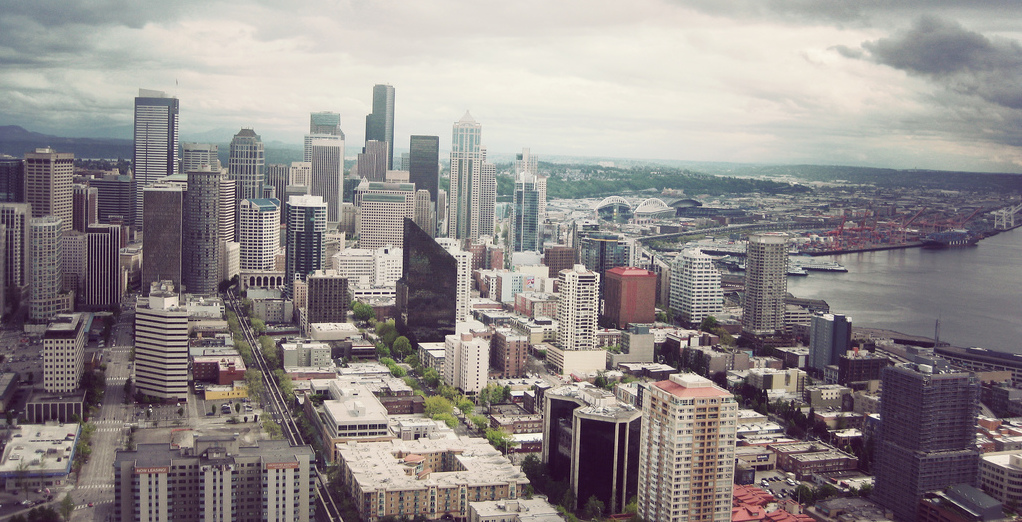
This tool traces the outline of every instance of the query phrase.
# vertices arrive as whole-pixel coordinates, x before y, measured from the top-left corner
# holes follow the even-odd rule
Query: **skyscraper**
[[[935,359],[925,364],[907,363],[885,368],[882,374],[883,395],[880,406],[881,419],[876,447],[874,499],[894,512],[897,519],[910,522],[916,519],[917,504],[924,493],[959,484],[976,485],[980,455],[975,448],[975,424],[978,411],[979,383],[975,376],[969,373],[949,369],[947,361]]]
[[[328,137],[315,137],[310,143],[310,178],[309,183],[311,195],[321,197],[326,205],[327,211],[327,221],[334,222],[339,221],[339,212],[343,190],[344,140],[334,136]]]
[[[672,374],[668,380],[653,383],[648,389],[648,395],[643,399],[638,476],[638,515],[648,522],[725,522],[731,520],[732,495],[736,442],[735,425],[738,407],[732,394],[716,385],[710,380],[695,374]]]
[[[135,363],[136,389],[142,394],[167,401],[188,399],[188,311],[180,305],[179,296],[172,281],[158,281],[147,286],[148,297],[140,301],[135,313]]]
[[[136,216],[124,216],[132,226],[140,226],[143,212],[143,190],[145,186],[177,171],[178,145],[179,140],[178,127],[179,100],[168,96],[164,92],[139,88],[139,96],[135,98],[134,111],[134,149],[133,164],[136,192]]]
[[[575,265],[574,269],[561,271],[559,275],[560,295],[558,302],[558,319],[557,342],[558,346],[562,351],[591,350],[596,346],[596,333],[599,308],[599,299],[598,290],[601,276],[581,265]]]
[[[31,289],[29,301],[29,319],[35,321],[47,321],[59,313],[70,311],[67,296],[62,296],[63,284],[62,268],[63,254],[62,238],[64,231],[62,219],[52,215],[31,219],[29,224],[30,247]]]
[[[404,231],[402,276],[397,283],[396,298],[398,311],[397,330],[415,344],[427,342],[444,342],[446,336],[454,334],[457,319],[458,283],[459,262],[431,236],[420,228],[410,219],[404,219]]]
[[[388,145],[385,141],[368,140],[365,145],[362,152],[358,154],[357,158],[356,169],[358,176],[369,181],[385,181],[387,169],[386,165],[388,149]]]
[[[99,223],[111,223],[113,216],[117,216],[124,222],[134,222],[137,195],[135,189],[134,181],[130,175],[106,174],[99,178],[90,179],[90,186],[97,190],[97,215]]]
[[[456,239],[477,238],[482,235],[492,235],[494,227],[494,210],[496,191],[495,166],[485,162],[485,150],[481,145],[481,127],[467,111],[462,119],[454,124],[452,141],[448,228],[448,236]]]
[[[387,149],[386,156],[387,160],[386,169],[393,169],[394,125],[395,90],[393,86],[378,84],[373,87],[373,112],[366,117],[366,141],[374,140],[387,143]]]
[[[184,173],[202,170],[203,166],[207,166],[213,171],[219,171],[221,168],[217,144],[193,143],[182,143],[181,173]]]
[[[390,183],[363,181],[355,191],[355,203],[357,210],[356,232],[359,238],[359,248],[374,249],[381,247],[403,244],[404,218],[414,218],[415,202],[415,185],[408,183]]]
[[[79,184],[77,183],[72,185],[72,229],[83,233],[87,227],[98,222],[98,190],[86,184]]]
[[[104,310],[120,305],[121,292],[120,277],[120,251],[121,227],[117,225],[103,225],[95,224],[86,228],[86,273],[79,285],[80,293],[79,302],[92,309]]]
[[[839,314],[823,314],[812,317],[810,327],[810,345],[807,366],[822,373],[828,365],[835,365],[839,363],[839,358],[851,349],[852,328],[851,319]]]
[[[324,111],[310,113],[310,129],[309,133],[314,135],[319,134],[340,136],[342,140],[344,135],[340,128],[340,117],[338,113]],[[309,159],[304,160],[309,162]]]
[[[264,170],[265,164],[265,156],[264,147],[259,136],[251,129],[243,127],[234,137],[230,145],[228,173],[231,179],[236,183],[237,189],[236,198],[241,199],[253,199],[262,197],[262,188],[265,178]]]
[[[24,174],[24,161],[23,159],[0,155],[0,203],[8,202],[15,203],[25,201],[24,188],[25,181]]]
[[[169,281],[178,288],[182,283],[182,263],[184,235],[184,209],[185,191],[181,185],[162,183],[154,183],[142,190],[144,195],[143,236],[147,238],[146,245],[142,252],[141,286],[143,290],[149,289],[151,284],[160,281]]]
[[[30,205],[26,203],[1,203],[0,208],[0,223],[4,228],[4,274],[3,283],[6,288],[8,297],[16,307],[25,306],[29,294],[32,275],[30,257],[30,228],[31,212]],[[3,303],[5,308],[8,303]]]
[[[591,232],[579,240],[578,250],[579,254],[579,262],[588,269],[598,273],[604,278],[607,271],[616,267],[636,265],[634,258],[635,254],[634,243],[629,240],[623,239],[618,234],[602,232]],[[605,281],[601,279],[600,290],[602,296]]]
[[[409,172],[409,181],[415,185],[417,189],[424,189],[429,191],[431,201],[436,204],[438,196],[439,178],[439,136],[411,135],[410,142],[409,164],[405,167]]]
[[[199,294],[215,294],[218,290],[221,279],[221,265],[223,253],[223,241],[221,237],[220,222],[222,204],[220,195],[223,178],[220,172],[201,171],[188,173],[188,189],[184,196],[184,215],[182,253],[182,279],[185,292]]]
[[[325,254],[324,238],[327,224],[327,206],[322,197],[311,195],[305,196],[291,196],[286,206],[288,217],[287,230],[285,274],[285,286],[289,295],[293,295],[295,278],[305,281],[309,274],[324,268]]]
[[[708,316],[720,313],[723,309],[723,293],[721,285],[721,275],[714,265],[711,257],[695,249],[681,252],[673,261],[670,274],[670,308],[677,314],[687,318],[691,323],[699,323]]]
[[[539,231],[539,194],[537,187],[535,175],[524,171],[516,172],[513,200],[510,238],[512,252],[535,251],[540,251],[541,247]]]
[[[787,282],[788,236],[784,234],[769,233],[750,236],[747,246],[746,265],[746,290],[743,307],[742,330],[755,335],[771,335],[778,331],[784,330],[784,317]]]
[[[333,270],[317,270],[307,276],[307,303],[304,327],[309,323],[341,323],[346,321],[346,316],[350,299],[348,292],[349,283],[348,278]]]
[[[51,215],[57,217],[61,220],[65,231],[71,230],[73,222],[72,183],[74,172],[74,155],[70,153],[58,153],[49,148],[40,148],[25,154],[25,190],[26,200],[32,207],[32,216],[36,218]]]
[[[240,266],[241,270],[269,271],[274,269],[275,258],[280,248],[280,202],[275,199],[253,199],[240,201],[239,210],[239,222]]]

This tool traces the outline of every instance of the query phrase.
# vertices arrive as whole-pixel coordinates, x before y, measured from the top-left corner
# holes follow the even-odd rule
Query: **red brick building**
[[[655,273],[644,269],[629,267],[617,267],[606,271],[604,291],[604,318],[613,328],[626,329],[629,323],[653,323],[655,318],[656,284],[657,277]]]
[[[213,383],[220,385],[229,385],[236,381],[243,380],[246,368],[241,356],[201,356],[193,358],[192,367],[193,380],[197,381]]]

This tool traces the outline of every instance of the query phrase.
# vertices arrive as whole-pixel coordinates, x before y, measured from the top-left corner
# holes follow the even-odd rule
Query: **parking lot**
[[[786,473],[781,470],[757,472],[754,485],[770,491],[777,499],[786,498],[794,494],[794,491],[801,483],[790,477]]]

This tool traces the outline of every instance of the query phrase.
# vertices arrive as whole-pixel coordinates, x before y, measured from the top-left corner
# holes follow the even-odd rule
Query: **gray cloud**
[[[991,39],[979,33],[964,28],[960,24],[933,16],[925,16],[918,19],[912,27],[893,36],[863,43],[862,48],[869,53],[868,58],[875,62],[933,80],[960,94],[973,95],[995,104],[1014,109],[1022,109],[1022,46],[1016,41],[1004,39]],[[847,57],[856,57],[856,50],[835,48],[838,52]]]
[[[714,15],[752,20],[772,19],[798,23],[810,22],[831,24],[839,26],[882,26],[901,19],[916,16],[920,11],[953,13],[958,17],[969,18],[976,16],[986,17],[993,13],[1002,13],[1014,17],[1018,9],[1017,0],[978,0],[967,2],[956,0],[883,0],[861,1],[835,0],[732,0],[728,1],[710,0],[674,0],[675,4]]]

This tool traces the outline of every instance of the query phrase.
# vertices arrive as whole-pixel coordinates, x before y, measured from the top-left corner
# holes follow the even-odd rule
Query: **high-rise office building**
[[[90,186],[97,190],[97,215],[99,223],[109,224],[118,219],[121,223],[134,223],[137,193],[136,195],[134,180],[130,175],[106,174],[101,177],[90,179]]]
[[[493,217],[496,191],[495,169],[493,165],[485,162],[485,150],[481,145],[481,127],[467,111],[463,118],[453,125],[449,203],[448,236],[456,239],[475,238],[484,235],[492,235],[494,227]]]
[[[743,306],[742,330],[755,335],[770,335],[784,330],[785,301],[787,285],[788,236],[784,234],[770,233],[750,236],[747,246],[746,263],[746,290]]]
[[[86,184],[73,184],[72,189],[72,230],[84,232],[87,227],[98,222],[98,190]]]
[[[339,221],[339,211],[342,200],[343,188],[344,140],[333,135],[332,137],[316,137],[310,143],[310,165],[309,194],[321,197],[327,206],[327,220],[331,222]]]
[[[562,351],[591,350],[596,346],[596,333],[599,310],[599,299],[598,290],[601,275],[581,265],[575,265],[574,269],[561,271],[559,275],[560,296],[558,302],[558,315],[557,344]]]
[[[143,207],[143,197],[142,190],[149,184],[176,172],[178,157],[179,102],[177,98],[169,97],[164,92],[144,89],[139,89],[139,93],[134,102],[134,145],[133,168],[136,192],[136,215],[124,217],[134,226],[141,226]]]
[[[220,203],[218,220],[219,228],[219,236],[221,242],[236,242],[238,234],[237,229],[237,212],[239,200],[236,196],[237,185],[228,177],[221,175],[220,192],[219,190]]]
[[[340,128],[340,115],[337,113],[324,111],[310,113],[310,129],[309,133],[314,135],[317,134],[341,136],[343,140],[344,135]],[[310,161],[308,158],[304,161]]]
[[[65,231],[72,229],[72,189],[74,153],[59,153],[49,148],[39,148],[25,154],[25,190],[26,202],[32,205],[32,217],[55,216],[61,219]]]
[[[366,117],[366,142],[373,140],[387,143],[386,160],[386,169],[393,169],[394,125],[395,91],[394,86],[378,84],[373,87],[373,112]]]
[[[732,490],[735,461],[737,404],[732,393],[717,386],[710,380],[695,374],[672,374],[668,380],[652,383],[642,402],[642,418],[638,475],[638,516],[649,522],[724,522],[731,520]]]
[[[414,218],[415,204],[415,185],[408,183],[390,183],[363,181],[355,191],[355,205],[357,209],[356,230],[359,240],[359,248],[374,249],[385,246],[403,244],[404,218]]]
[[[196,436],[193,448],[168,444],[138,444],[134,450],[117,450],[113,464],[115,498],[112,519],[118,522],[143,521],[192,521],[231,520],[241,522],[308,522],[316,519],[316,456],[311,446],[291,446],[284,440],[260,440],[253,446],[241,446],[238,435]]]
[[[31,286],[29,301],[29,319],[35,321],[48,321],[57,314],[70,310],[66,295],[63,295],[63,277],[62,272],[63,250],[62,239],[64,232],[62,219],[52,215],[38,218],[32,218],[29,223]]]
[[[632,267],[617,267],[606,271],[604,314],[605,320],[614,328],[625,330],[630,324],[646,324],[655,322],[656,274],[644,269]]]
[[[286,239],[285,286],[289,295],[293,294],[295,278],[305,282],[307,275],[324,268],[325,256],[325,246],[324,242],[327,225],[327,206],[322,197],[311,195],[306,196],[291,196],[286,207],[288,217]]]
[[[181,146],[181,173],[203,170],[203,166],[208,166],[210,170],[217,172],[221,169],[221,163],[219,159],[218,144],[194,143],[183,143]]]
[[[306,323],[342,323],[347,321],[346,316],[350,299],[348,291],[349,280],[344,276],[333,270],[318,270],[307,276],[307,302]]]
[[[601,277],[600,294],[603,295],[606,272],[612,268],[624,266],[635,266],[635,250],[634,243],[613,233],[599,232],[590,232],[584,237],[580,238],[578,248],[578,258],[580,263],[590,270],[599,273]]]
[[[147,287],[148,297],[140,300],[135,312],[135,364],[136,388],[140,393],[166,401],[187,400],[188,389],[188,311],[180,303],[180,298],[172,281],[155,281]]]
[[[224,249],[220,222],[222,205],[221,192],[224,178],[220,172],[188,172],[188,190],[184,193],[183,238],[181,255],[182,261],[182,278],[184,291],[195,294],[217,294],[222,278],[221,266]]]
[[[622,512],[630,497],[637,496],[640,438],[642,411],[616,399],[614,393],[583,383],[549,389],[543,395],[543,462],[547,464],[552,481],[567,481],[579,505],[584,505],[593,495],[604,504],[606,513]]]
[[[95,310],[106,310],[113,306],[119,306],[121,297],[120,270],[121,227],[117,225],[103,225],[97,224],[87,227],[85,231],[86,241],[86,265],[85,276],[79,283],[79,302],[85,307]]]
[[[408,218],[404,222],[404,230],[402,276],[397,282],[397,330],[415,344],[427,342],[444,342],[447,335],[454,334],[457,317],[459,261],[426,232]]]
[[[435,205],[430,199],[430,195],[427,189],[419,189],[415,192],[413,219],[419,227],[428,232],[435,232],[436,228],[435,221]]]
[[[691,323],[699,323],[708,316],[719,314],[723,309],[723,293],[721,283],[721,274],[714,265],[711,257],[698,250],[686,250],[674,258],[670,271],[670,308],[677,314],[687,318]]]
[[[24,161],[23,159],[0,155],[0,203],[14,203],[25,202],[25,197],[24,190],[25,186],[24,169]]]
[[[49,393],[70,393],[78,390],[81,379],[87,333],[86,314],[80,313],[56,315],[50,320],[43,337],[42,363],[43,389]]]
[[[4,275],[3,284],[13,305],[19,307],[26,305],[25,299],[29,296],[32,275],[30,257],[30,228],[31,212],[30,205],[26,203],[0,203],[0,223],[4,228]],[[7,303],[3,303],[6,309]]]
[[[549,268],[549,277],[553,278],[557,278],[561,270],[571,269],[576,262],[576,254],[575,249],[569,246],[559,245],[548,245],[544,247],[543,264]]]
[[[142,223],[144,237],[148,239],[142,252],[141,289],[148,289],[152,283],[163,281],[171,281],[176,288],[182,286],[182,263],[185,234],[184,229],[185,195],[186,191],[181,185],[162,183],[154,183],[144,189],[143,194],[145,199]]]
[[[275,199],[253,199],[241,201],[239,205],[239,222],[240,270],[269,271],[274,269],[275,258],[280,249],[280,202]]]
[[[806,366],[822,373],[828,365],[837,365],[840,357],[852,349],[851,341],[852,337],[852,319],[839,314],[824,314],[812,316],[810,326],[810,348]]]
[[[510,233],[511,247],[512,252],[541,251],[540,235],[539,206],[539,195],[535,175],[525,171],[515,173],[516,178],[514,188],[511,223],[512,228]]]
[[[892,511],[898,520],[915,521],[918,504],[924,493],[959,484],[976,485],[979,463],[979,454],[975,446],[975,427],[980,389],[978,379],[970,373],[950,369],[946,360],[934,359],[925,364],[907,363],[885,368],[882,374],[883,395],[880,406],[880,424],[876,443],[874,499]]]
[[[513,168],[514,172],[526,172],[534,176],[535,182],[535,189],[538,194],[538,223],[542,226],[546,213],[546,205],[547,177],[539,174],[538,169],[538,157],[531,154],[530,148],[523,148],[521,153],[516,154],[516,158],[513,163]]]
[[[371,181],[377,181],[381,182],[386,181],[388,144],[384,141],[368,140],[365,145],[362,152],[357,155],[356,171],[359,177]]]
[[[417,189],[424,189],[429,191],[431,201],[435,204],[438,200],[439,176],[439,136],[411,135],[410,142],[409,165],[404,166],[409,172],[409,181],[415,185]]]
[[[265,155],[264,146],[260,138],[252,129],[242,128],[234,137],[230,145],[228,172],[230,178],[236,183],[237,189],[236,198],[241,199],[254,199],[262,197],[262,188],[265,178]]]

